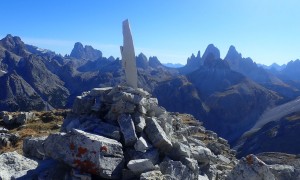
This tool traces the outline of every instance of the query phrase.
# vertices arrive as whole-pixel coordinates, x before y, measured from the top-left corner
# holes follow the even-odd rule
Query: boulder
[[[148,137],[152,143],[154,147],[155,147],[159,149],[164,152],[168,152],[172,147],[172,143],[171,142],[168,138],[166,134],[158,123],[154,117],[152,117],[146,119],[146,125],[145,132]]]
[[[134,160],[130,160],[127,165],[127,166],[130,170],[136,174],[141,174],[141,173],[154,170],[155,168],[152,162],[150,161],[152,160],[146,159],[138,159]]]
[[[136,151],[145,152],[149,149],[152,148],[152,145],[147,142],[143,137],[140,137],[135,144],[134,147]]]
[[[31,157],[39,159],[43,159],[45,156],[44,142],[47,137],[48,136],[45,136],[41,137],[28,137],[23,140],[23,152],[25,156]]]
[[[23,125],[24,124],[29,120],[30,120],[34,119],[35,115],[33,112],[20,112],[17,117],[16,120],[16,122],[15,123]]]
[[[273,175],[271,171],[265,163],[252,154],[251,154],[246,157],[247,158],[242,158],[239,162],[234,168],[228,175],[227,180],[255,180],[259,179],[268,180],[275,180],[275,176]]]
[[[121,171],[123,167],[123,156],[122,145],[118,141],[97,135],[84,132],[80,130],[73,129],[70,133],[62,133],[52,134],[45,140],[44,145],[46,155],[54,159],[62,161],[70,166],[89,173],[98,175],[101,177],[111,179],[119,179],[121,175]]]
[[[130,146],[134,145],[134,144],[137,140],[136,132],[135,131],[135,127],[131,117],[129,114],[121,114],[118,119],[118,123],[120,127],[121,131],[123,135],[124,141],[125,146]]]
[[[38,166],[38,162],[25,157],[21,155],[16,152],[8,152],[0,155],[0,179],[7,180],[18,178],[22,178],[22,176],[26,175],[29,170],[33,170],[34,169]]]

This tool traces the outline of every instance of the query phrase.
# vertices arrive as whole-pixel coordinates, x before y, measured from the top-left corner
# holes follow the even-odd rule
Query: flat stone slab
[[[166,134],[158,123],[155,118],[147,118],[146,121],[146,126],[145,131],[148,137],[152,143],[154,147],[158,148],[159,149],[164,152],[168,152],[172,147],[172,143],[171,142],[168,138]]]
[[[152,162],[150,161],[152,160],[146,159],[138,159],[134,160],[130,160],[127,165],[127,166],[130,170],[136,174],[141,174],[141,173],[154,170],[155,168]]]

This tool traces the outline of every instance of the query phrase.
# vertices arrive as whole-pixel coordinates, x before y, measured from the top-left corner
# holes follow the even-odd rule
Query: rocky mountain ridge
[[[192,55],[188,60],[187,65],[179,69],[168,68],[161,64],[157,57],[147,57],[141,53],[136,57],[138,69],[138,86],[148,91],[158,98],[160,104],[168,110],[183,113],[190,113],[202,121],[207,128],[215,131],[221,136],[229,140],[230,145],[234,145],[241,134],[251,128],[265,110],[294,99],[298,94],[300,87],[296,80],[291,80],[258,67],[251,59],[242,57],[234,47],[230,48],[225,60],[220,59],[219,50],[213,45],[209,45],[202,57],[199,50],[196,56]],[[102,56],[97,50],[88,47],[89,51],[82,50],[83,46],[77,43],[78,48],[73,49],[74,51],[90,54],[89,58],[83,56],[79,59],[69,56],[64,57],[48,50],[42,50],[36,47],[24,44],[20,38],[9,35],[0,42],[0,82],[5,85],[0,92],[0,110],[19,111],[40,110],[71,107],[75,98],[83,92],[96,87],[114,86],[123,83],[121,61],[112,57],[107,58]],[[234,66],[232,62],[236,62],[239,66]]]

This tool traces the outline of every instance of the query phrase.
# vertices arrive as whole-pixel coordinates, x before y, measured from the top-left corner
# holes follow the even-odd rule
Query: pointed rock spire
[[[123,22],[123,46],[120,47],[122,57],[122,61],[123,67],[125,71],[125,77],[127,85],[133,87],[133,88],[137,88],[137,72],[135,55],[134,46],[130,28],[128,19],[124,21]]]

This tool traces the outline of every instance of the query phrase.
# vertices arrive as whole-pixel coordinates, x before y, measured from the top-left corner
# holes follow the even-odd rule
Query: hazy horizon
[[[300,2],[293,0],[284,1],[276,0],[272,2],[268,1],[248,0],[244,1],[232,0],[221,2],[213,0],[208,2],[192,0],[184,2],[179,0],[171,1],[135,1],[125,2],[116,0],[99,2],[95,0],[67,2],[54,0],[49,2],[5,0],[2,4],[4,8],[0,13],[4,17],[0,33],[2,38],[9,34],[20,37],[25,43],[52,50],[63,55],[70,53],[76,41],[86,45],[90,45],[102,51],[104,56],[120,57],[119,47],[122,43],[122,20],[129,18],[134,41],[136,54],[142,52],[147,56],[157,56],[162,63],[174,63],[186,64],[186,59],[200,50],[202,56],[208,44],[214,44],[221,51],[221,58],[225,57],[230,45],[234,45],[243,56],[252,58],[256,63],[269,65],[273,63],[285,64],[291,60],[300,59],[300,47],[299,40],[300,24],[296,22],[300,17],[297,12]]]

